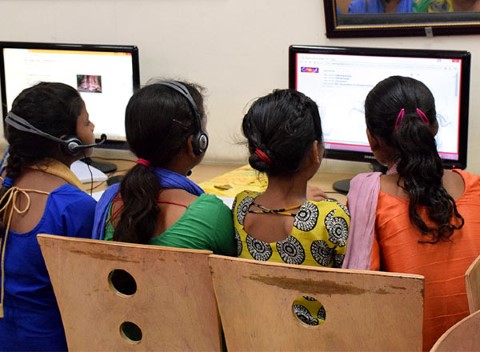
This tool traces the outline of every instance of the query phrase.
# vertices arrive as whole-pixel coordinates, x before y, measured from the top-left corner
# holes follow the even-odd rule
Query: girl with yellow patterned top
[[[307,199],[307,182],[314,176],[321,164],[323,152],[323,139],[320,116],[316,102],[298,91],[288,90],[276,90],[253,103],[243,120],[242,129],[248,143],[250,165],[255,169],[266,174],[268,179],[267,189],[262,193],[250,191],[243,191],[236,196],[233,207],[237,255],[243,258],[287,263],[341,268],[346,250],[350,218],[345,206],[331,199],[324,199],[317,201]]]

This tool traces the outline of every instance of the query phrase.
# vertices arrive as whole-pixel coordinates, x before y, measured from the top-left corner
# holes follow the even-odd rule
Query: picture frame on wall
[[[324,0],[326,35],[329,38],[354,37],[382,37],[405,36],[424,36],[480,34],[480,0],[470,0],[468,9],[456,7],[455,0]]]

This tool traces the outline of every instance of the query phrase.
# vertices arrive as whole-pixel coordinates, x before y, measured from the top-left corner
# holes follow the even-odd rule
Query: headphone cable
[[[89,163],[84,163],[86,164],[90,174],[90,196],[93,196],[93,173],[92,171]],[[86,152],[83,149],[82,151],[84,158],[87,158]]]
[[[4,163],[9,154],[9,147],[8,145],[0,161],[0,175],[2,175],[5,169]]]

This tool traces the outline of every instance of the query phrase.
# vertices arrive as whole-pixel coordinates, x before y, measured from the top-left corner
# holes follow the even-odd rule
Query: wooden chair
[[[345,351],[349,350],[362,351],[422,351],[423,298],[424,276],[368,271],[335,269],[265,262],[211,255],[209,260],[216,297],[228,351]],[[296,304],[302,301],[312,302],[313,297],[318,305],[308,313]]]
[[[478,256],[474,262],[470,265],[465,274],[466,290],[468,301],[470,313],[480,310],[480,256]]]
[[[221,349],[221,331],[208,261],[209,251],[192,250],[114,242],[71,238],[48,235],[38,235],[38,239],[54,289],[64,325],[69,350],[101,351],[190,350],[207,350],[212,351]]]
[[[473,351],[480,351],[480,311],[479,309],[454,325],[443,334],[435,344],[430,351],[432,352]]]

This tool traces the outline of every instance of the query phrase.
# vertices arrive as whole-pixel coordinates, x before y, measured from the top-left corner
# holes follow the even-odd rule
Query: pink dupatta
[[[373,172],[371,173],[362,173],[354,177],[350,183],[350,189],[347,198],[347,204],[351,217],[349,238],[346,253],[342,268],[366,270],[370,270],[371,254],[375,224],[377,202],[380,189],[380,172]]]

